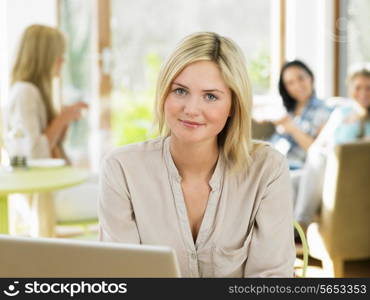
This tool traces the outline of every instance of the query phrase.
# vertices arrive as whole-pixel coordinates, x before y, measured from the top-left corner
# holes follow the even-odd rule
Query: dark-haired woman
[[[328,119],[331,111],[324,103],[316,97],[314,89],[314,76],[311,70],[301,61],[295,60],[285,64],[282,68],[279,83],[279,91],[284,105],[287,111],[287,115],[274,123],[276,127],[276,132],[270,140],[275,147],[281,152],[287,156],[289,163],[291,169],[298,169],[302,167],[305,161],[307,151]]]

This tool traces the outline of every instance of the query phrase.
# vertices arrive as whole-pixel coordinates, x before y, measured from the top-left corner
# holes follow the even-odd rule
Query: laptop
[[[25,278],[42,277],[46,278],[75,277],[81,277],[85,278],[94,277],[104,278],[113,277],[117,278],[128,277],[180,277],[180,273],[176,256],[174,250],[168,247],[130,244],[126,244],[91,241],[85,241],[62,239],[17,237],[6,235],[0,235],[0,277],[12,277]]]

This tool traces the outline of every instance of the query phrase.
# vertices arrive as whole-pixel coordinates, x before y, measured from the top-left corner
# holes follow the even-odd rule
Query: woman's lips
[[[197,128],[204,125],[204,124],[196,122],[189,121],[187,120],[183,120],[179,119],[179,120],[185,127],[190,128]]]

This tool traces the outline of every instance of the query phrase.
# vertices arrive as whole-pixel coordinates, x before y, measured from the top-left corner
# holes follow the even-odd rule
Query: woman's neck
[[[301,115],[304,109],[309,102],[311,98],[310,97],[304,100],[298,101],[297,100],[296,105],[294,110],[294,114],[297,115]]]
[[[214,170],[218,159],[219,152],[217,144],[217,140],[207,142],[192,144],[185,143],[172,136],[170,146],[170,152],[181,177],[185,180],[189,178],[197,178],[197,179],[209,181],[212,176]]]

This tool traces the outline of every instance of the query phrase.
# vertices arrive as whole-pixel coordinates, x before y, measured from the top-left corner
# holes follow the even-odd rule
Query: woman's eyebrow
[[[224,93],[224,92],[218,89],[210,89],[208,90],[202,90],[205,92],[217,92]]]
[[[180,86],[184,88],[189,89],[188,87],[182,84],[175,82],[172,83],[179,86]]]
[[[224,92],[218,89],[206,89],[208,90],[203,90],[203,92],[217,92],[224,93]],[[184,88],[189,89],[188,87],[184,85],[177,82],[173,82],[173,84],[180,86]]]

